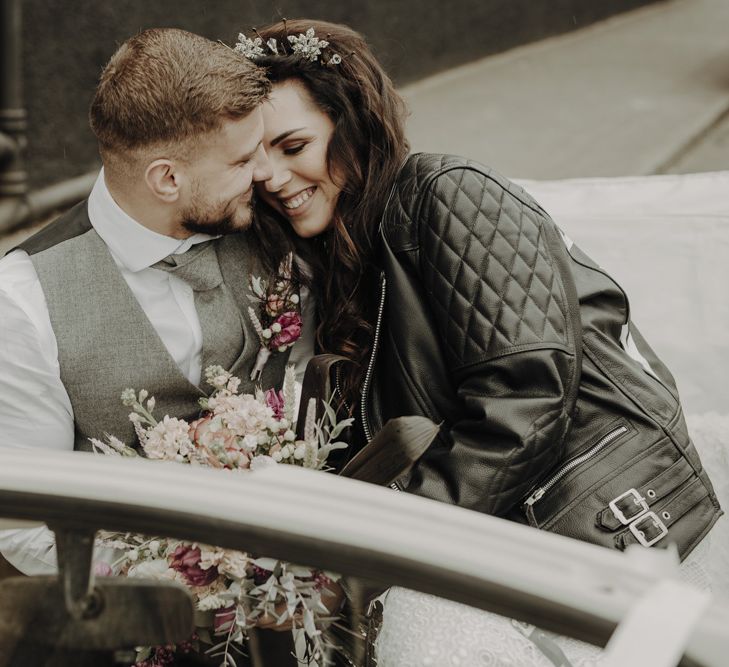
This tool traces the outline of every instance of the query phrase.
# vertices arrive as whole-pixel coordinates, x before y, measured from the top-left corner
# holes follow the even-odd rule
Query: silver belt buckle
[[[610,501],[609,506],[614,515],[623,525],[627,525],[649,512],[649,507],[645,498],[642,497],[635,488],[632,488]],[[640,508],[638,512],[630,517],[626,517],[623,512],[618,506],[617,503],[628,496],[632,496],[634,504]]]
[[[641,545],[645,547],[650,547],[668,534],[668,529],[661,519],[653,511],[648,511],[639,518],[630,523],[629,528],[632,533]],[[646,538],[645,534],[638,525],[643,523],[647,520],[650,520],[656,528],[660,530],[659,534],[650,539]]]

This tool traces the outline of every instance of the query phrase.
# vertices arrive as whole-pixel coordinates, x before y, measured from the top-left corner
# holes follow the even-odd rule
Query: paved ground
[[[409,129],[413,149],[462,154],[483,161],[510,176],[546,179],[569,177],[628,175],[729,169],[729,2],[725,0],[668,0],[619,16],[578,31],[493,56],[413,84],[403,90],[412,110]]]
[[[547,179],[571,177],[680,173],[729,169],[729,0],[668,0],[616,17],[581,30],[509,51],[429,78],[402,89],[411,109],[409,133],[414,150],[456,153],[477,159],[512,177]],[[0,254],[22,239],[27,231],[0,239]]]

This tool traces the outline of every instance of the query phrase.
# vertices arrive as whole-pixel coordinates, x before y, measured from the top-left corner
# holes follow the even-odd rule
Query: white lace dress
[[[510,619],[432,596],[401,588],[391,588],[384,599],[383,622],[375,645],[378,667],[554,667],[558,662],[550,660],[540,648],[517,629]],[[729,600],[729,573],[726,566],[729,561],[729,519],[722,517],[711,532],[681,565],[681,578],[686,581]],[[712,414],[689,419],[689,428],[723,506],[729,508],[729,417]],[[557,645],[569,662],[562,664],[574,667],[596,667],[600,665],[601,649],[566,637],[544,632]]]

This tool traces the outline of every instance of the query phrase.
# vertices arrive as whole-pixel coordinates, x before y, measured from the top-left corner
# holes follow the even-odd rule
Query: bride
[[[627,296],[613,280],[563,234],[530,195],[487,168],[462,158],[440,155],[409,155],[403,127],[404,104],[364,40],[345,26],[306,20],[274,23],[241,40],[235,49],[264,67],[274,89],[264,108],[265,144],[273,174],[258,190],[257,238],[273,270],[292,247],[311,267],[310,287],[317,300],[317,351],[340,354],[349,360],[336,368],[339,406],[357,417],[355,450],[366,443],[388,418],[409,414],[425,415],[442,426],[435,442],[398,489],[613,548],[676,544],[686,574],[699,584],[708,581],[708,534],[722,512],[711,482],[688,435],[673,378],[630,320]],[[508,620],[395,587],[384,596],[383,624],[377,643],[380,664],[544,664],[554,647],[545,648]],[[583,664],[600,659],[596,650],[539,634]]]

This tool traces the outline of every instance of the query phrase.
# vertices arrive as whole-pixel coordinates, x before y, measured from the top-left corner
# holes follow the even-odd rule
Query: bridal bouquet
[[[235,666],[233,651],[241,651],[247,637],[246,632],[263,616],[273,617],[279,622],[289,621],[304,635],[305,661],[321,660],[323,646],[320,625],[332,619],[323,598],[334,595],[329,588],[338,575],[273,559],[197,543],[134,534],[105,532],[98,539],[99,545],[120,550],[121,555],[113,566],[114,570],[125,576],[173,580],[184,584],[192,594],[197,609],[196,634],[192,643],[177,650],[188,650],[207,644],[206,654],[223,657],[223,665]],[[326,469],[329,452],[348,446],[336,439],[353,420],[348,419],[337,422],[334,411],[326,402],[324,417],[316,422],[314,398],[308,405],[303,439],[297,439],[294,428],[296,394],[293,367],[287,369],[282,391],[257,391],[255,395],[237,393],[241,381],[220,367],[208,367],[205,372],[206,382],[214,389],[209,397],[201,399],[202,416],[192,423],[168,415],[158,422],[153,415],[155,400],[145,391],[124,390],[121,401],[131,409],[130,417],[146,458],[226,469],[232,474],[244,474],[263,466],[286,464],[320,470]],[[160,667],[171,664],[174,658],[171,648],[151,647],[138,651],[137,667]],[[108,455],[137,456],[137,451],[111,435],[105,442],[92,439],[94,450]]]

